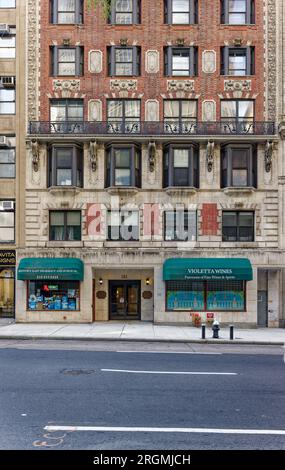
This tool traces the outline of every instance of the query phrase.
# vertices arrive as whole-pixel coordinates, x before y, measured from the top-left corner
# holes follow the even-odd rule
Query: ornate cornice
[[[39,76],[38,72],[39,56],[39,0],[28,0],[27,5],[27,61],[26,59],[27,67],[27,114],[29,122],[38,120],[38,92],[39,82],[38,78]]]
[[[276,121],[277,111],[277,103],[276,99],[277,89],[277,82],[276,84],[277,76],[277,36],[276,38],[277,30],[276,19],[277,15],[276,8],[276,0],[265,0],[265,6],[267,6],[266,14],[267,20],[266,24],[267,32],[266,36],[267,40],[266,48],[267,64],[266,76],[267,80],[267,104],[266,108],[267,120]]]

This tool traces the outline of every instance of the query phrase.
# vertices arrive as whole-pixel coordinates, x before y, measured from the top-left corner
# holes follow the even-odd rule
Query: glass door
[[[2,269],[0,266],[0,318],[15,318],[15,278],[14,280],[15,274],[14,269],[8,268],[3,267]]]
[[[109,295],[110,301],[109,312],[109,316],[111,320],[121,319],[128,320],[134,319],[135,320],[140,320],[140,281],[109,281]]]

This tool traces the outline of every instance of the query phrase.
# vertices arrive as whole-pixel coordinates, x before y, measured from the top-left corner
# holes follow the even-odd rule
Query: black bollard
[[[204,324],[202,324],[202,339],[205,339],[206,337],[206,325]]]
[[[234,338],[234,326],[232,325],[230,325],[230,340],[233,340]]]

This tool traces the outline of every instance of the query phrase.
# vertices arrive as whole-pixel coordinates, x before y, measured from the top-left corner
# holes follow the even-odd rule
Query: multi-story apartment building
[[[120,319],[191,324],[199,314],[203,321],[216,317],[220,322],[251,326],[284,326],[285,320],[283,305],[284,231],[278,225],[282,154],[279,150],[278,117],[278,73],[279,61],[277,43],[280,32],[276,22],[282,5],[272,0],[112,0],[107,19],[99,9],[91,10],[83,0],[28,0],[28,76],[27,99],[29,124],[26,166],[26,246],[18,252],[17,321],[87,322]]]
[[[25,143],[26,127],[23,119],[25,115],[25,56],[24,52],[25,34],[25,0],[0,0],[0,317],[15,317],[15,283],[16,247],[24,244],[24,216],[25,202],[24,198],[25,176],[25,162],[26,147]]]

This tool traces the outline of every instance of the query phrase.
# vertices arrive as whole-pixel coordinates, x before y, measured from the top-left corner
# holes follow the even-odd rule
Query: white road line
[[[171,351],[137,351],[127,350],[125,351],[115,351],[118,353],[129,353],[152,354],[179,354],[206,355],[221,355],[224,353],[206,352],[195,352]]]
[[[135,370],[128,370],[106,369],[101,369],[102,372],[116,372],[123,373],[144,374],[161,374],[182,375],[219,375],[234,376],[238,375],[237,373],[223,372],[213,372],[185,371],[157,371]]]
[[[63,426],[49,425],[44,428],[48,432],[62,431],[77,432],[81,431],[86,432],[136,432],[163,433],[186,433],[190,434],[192,433],[215,434],[240,434],[263,435],[280,435],[285,436],[285,430],[263,429],[226,429],[204,428],[169,428],[147,427],[115,427],[93,426]]]

